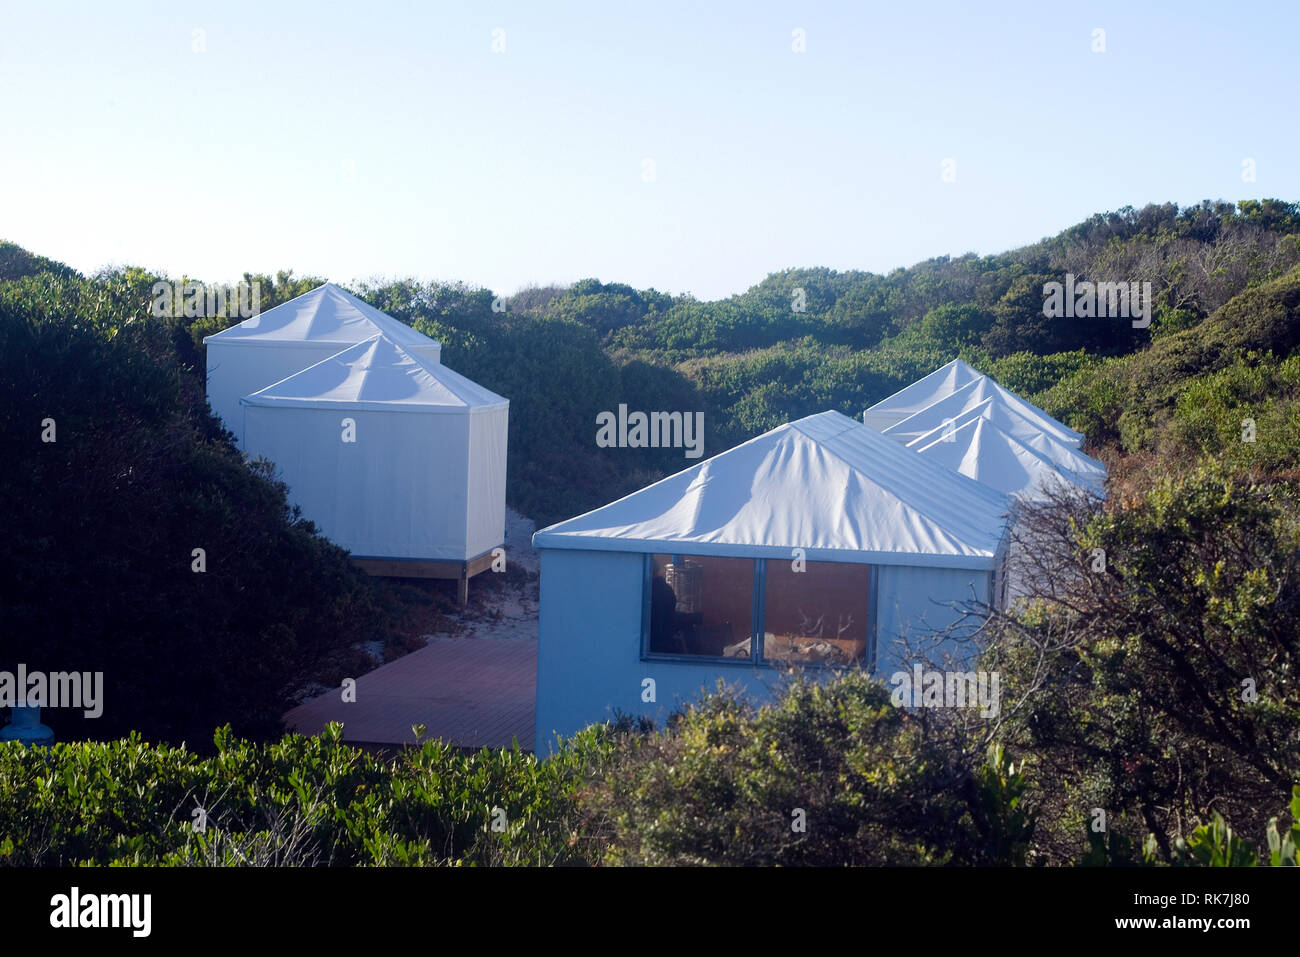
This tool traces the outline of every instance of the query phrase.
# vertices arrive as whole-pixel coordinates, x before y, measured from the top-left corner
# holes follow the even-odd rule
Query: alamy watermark
[[[626,404],[619,404],[617,415],[611,411],[600,411],[596,417],[597,430],[596,443],[599,448],[685,448],[685,458],[699,458],[703,451],[704,412],[650,412],[634,411],[629,413]]]
[[[94,928],[103,929],[130,929],[134,938],[148,937],[151,932],[151,893],[84,893],[74,884],[66,894],[54,894],[50,900],[51,911],[49,921],[51,928],[64,929]]]
[[[0,707],[57,708],[82,709],[85,718],[98,718],[102,713],[103,672],[57,672],[28,671],[25,664],[18,664],[16,672],[0,671]]]
[[[232,285],[206,284],[195,281],[175,282],[159,281],[153,284],[151,312],[155,318],[227,318],[249,319],[260,314],[261,285],[259,281],[239,282]]]
[[[1151,325],[1152,307],[1152,285],[1150,281],[1138,283],[1077,281],[1073,273],[1066,273],[1065,282],[1048,282],[1043,285],[1044,302],[1043,315],[1049,318],[1130,318],[1133,328],[1145,328]]]
[[[895,707],[956,708],[964,707],[979,708],[983,718],[996,718],[1000,712],[1000,673],[979,671],[966,672],[927,670],[917,663],[911,671],[894,672],[889,681],[895,687],[890,699]]]

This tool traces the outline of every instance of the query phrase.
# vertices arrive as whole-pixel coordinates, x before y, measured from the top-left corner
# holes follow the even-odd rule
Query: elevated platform
[[[445,561],[395,558],[353,557],[352,563],[372,576],[388,577],[457,580],[457,602],[463,608],[468,602],[468,585],[470,578],[491,568],[494,550],[490,550],[468,561]]]

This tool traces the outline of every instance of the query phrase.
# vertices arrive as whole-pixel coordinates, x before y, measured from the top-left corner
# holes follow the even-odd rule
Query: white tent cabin
[[[905,444],[990,398],[998,399],[998,403],[1030,422],[1038,431],[1071,448],[1078,448],[1084,436],[1005,388],[989,377],[981,375],[943,396],[936,398],[934,402],[881,429],[882,433]]]
[[[385,336],[377,335],[239,400],[242,408],[246,452],[273,461],[290,489],[291,500],[331,540],[352,552],[359,565],[373,573],[406,577],[458,578],[464,604],[468,579],[491,564],[491,551],[503,544],[509,401],[442,365],[419,358]]]
[[[375,335],[382,335],[431,365],[440,362],[440,344],[402,322],[378,310],[330,282],[204,339],[207,350],[207,397],[211,407],[244,448],[239,400]]]
[[[1027,505],[1044,501],[1059,489],[1072,486],[1105,497],[1106,466],[1079,450],[1084,436],[958,359],[868,409],[863,420],[876,423],[885,436],[900,443],[923,458],[955,470]],[[1037,574],[1032,561],[1026,561],[1025,545],[1016,535],[1000,572],[1003,603],[1033,592],[1031,577]],[[1022,534],[1029,531],[1013,512],[1012,523],[1018,523]]]
[[[537,532],[533,542],[542,555],[535,749],[545,755],[554,738],[610,717],[614,709],[659,718],[723,678],[741,683],[759,698],[771,693],[790,664],[873,669],[887,679],[901,665],[905,641],[915,645],[948,629],[974,628],[958,608],[968,602],[1000,602],[998,574],[1006,549],[1009,498],[935,462],[834,411],[790,422],[601,508]],[[944,647],[959,655],[972,651],[953,635]]]
[[[942,420],[928,431],[907,442],[908,447],[919,450],[948,435],[977,419],[985,420],[1019,444],[1045,459],[1069,478],[1077,479],[1076,483],[1100,491],[1106,476],[1106,469],[1103,463],[1041,431],[1032,421],[1020,415],[994,395],[949,418],[940,414],[933,417]]]
[[[963,422],[929,435],[912,446],[917,453],[946,466],[993,489],[1027,502],[1042,502],[1070,486],[1083,487],[1100,494],[1101,480],[1095,476],[1080,476],[1062,469],[1047,457],[1000,429],[989,418],[974,416]]]

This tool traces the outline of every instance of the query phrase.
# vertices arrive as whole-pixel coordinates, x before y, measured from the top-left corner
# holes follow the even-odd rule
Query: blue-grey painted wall
[[[963,615],[963,608],[970,608],[973,602],[988,603],[991,573],[983,571],[891,565],[879,566],[877,634],[877,671],[886,682],[892,673],[904,667],[903,660],[910,644],[912,651],[924,651],[931,660],[940,661],[946,653],[956,659],[968,658],[977,648],[970,639],[980,623]],[[945,639],[936,645],[939,634]]]
[[[768,700],[784,679],[780,669],[743,664],[699,663],[642,659],[644,554],[545,548],[541,550],[538,676],[534,750],[543,755],[554,750],[556,734],[569,735],[588,725],[612,718],[616,709],[629,714],[650,716],[660,723],[680,704],[698,699],[703,689],[715,689],[719,679],[743,686],[753,701]],[[949,625],[960,615],[946,604],[963,601],[987,599],[989,572],[905,566],[881,566],[878,596],[878,671],[885,679],[902,664],[897,659],[899,638]],[[643,680],[654,678],[656,700],[652,703],[642,701]]]

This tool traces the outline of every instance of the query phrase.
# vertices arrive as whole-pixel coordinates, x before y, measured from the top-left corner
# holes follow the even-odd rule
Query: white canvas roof
[[[1078,448],[1083,436],[1008,390],[987,376],[979,376],[924,408],[881,430],[886,435],[905,444],[944,424],[949,420],[991,397],[995,397],[1006,407],[1032,422],[1040,431],[1073,448]]]
[[[376,335],[240,400],[241,405],[296,407],[338,407],[369,410],[468,413],[506,407],[507,400],[443,365],[423,361],[384,336]]]
[[[1105,464],[1075,448],[1063,445],[1044,433],[1020,439],[1025,444],[1048,457],[1059,467],[1085,478],[1094,475],[1104,479],[1107,473]]]
[[[1083,485],[1096,490],[1100,483],[1097,476],[1081,477],[1060,469],[1048,458],[1000,429],[987,418],[975,416],[913,448],[921,455],[957,471],[998,491],[1030,501],[1041,501],[1063,484]]]
[[[1048,460],[1058,468],[1089,480],[1104,479],[1106,472],[1104,464],[1095,459],[1041,431],[1037,425],[1011,408],[996,395],[992,395],[970,407],[908,442],[907,446],[919,450],[951,430],[955,430],[975,419],[985,419],[1002,431]]]
[[[601,508],[535,533],[536,547],[624,551],[688,551],[695,554],[790,558],[793,547],[803,547],[806,559],[952,568],[991,569],[1002,545],[1010,501],[1003,495],[924,457],[837,412],[824,412],[789,423]]]
[[[960,388],[982,377],[981,373],[959,358],[954,360],[867,409],[863,415],[863,423],[878,431],[883,431],[888,427],[923,409]]]
[[[423,347],[438,346],[437,342],[406,324],[378,310],[328,281],[321,286],[218,333],[204,338],[204,342],[274,345],[300,344],[304,342],[337,343],[340,347],[360,342],[380,333],[399,345]]]
[[[206,346],[206,393],[211,409],[231,431],[242,448],[244,416],[240,400],[309,367],[353,345],[381,334],[430,365],[441,361],[440,344],[328,282],[314,290],[204,339]]]
[[[508,401],[440,364],[427,362],[383,336],[373,336],[239,400],[244,447],[249,456],[272,461],[289,488],[290,501],[329,538],[359,557],[465,561],[483,554],[503,541],[508,440]]]

